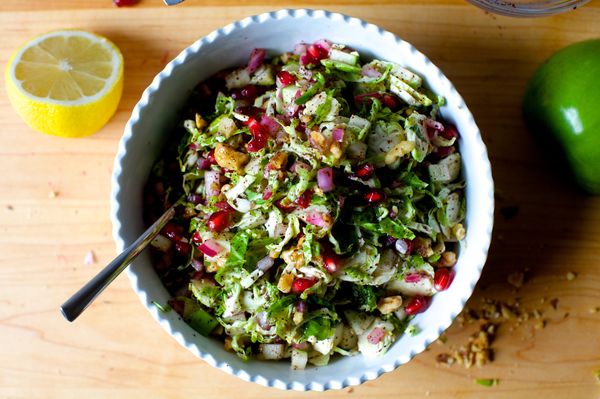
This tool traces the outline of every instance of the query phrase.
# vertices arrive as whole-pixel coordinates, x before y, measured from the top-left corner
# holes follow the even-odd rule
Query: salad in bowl
[[[450,287],[461,241],[466,235],[465,219],[466,211],[465,184],[456,126],[441,119],[438,111],[446,99],[425,88],[422,75],[386,59],[366,58],[347,45],[323,39],[310,43],[299,43],[285,53],[269,53],[264,49],[253,49],[246,66],[221,71],[197,86],[146,184],[144,212],[148,225],[175,203],[178,214],[151,243],[154,268],[171,295],[169,305],[197,332],[223,342],[224,348],[244,359],[255,357],[266,360],[290,359],[292,369],[327,365],[333,356],[382,356],[401,335],[416,331],[409,321],[418,313],[426,312],[433,295]]]

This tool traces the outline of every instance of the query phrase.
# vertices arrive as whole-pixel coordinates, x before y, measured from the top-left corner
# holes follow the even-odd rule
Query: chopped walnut
[[[195,120],[196,126],[199,131],[201,131],[207,126],[207,122],[203,119],[201,115],[196,113],[195,116]]]
[[[237,151],[232,147],[226,144],[218,143],[215,149],[215,158],[218,165],[226,169],[233,170],[240,172],[242,171],[245,164],[249,161],[249,157],[247,154]]]
[[[420,237],[416,237],[413,242],[415,252],[425,258],[432,256],[434,253],[432,247],[431,248],[432,243],[431,239],[427,238]]]
[[[285,293],[289,293],[291,289],[292,284],[294,280],[294,276],[293,275],[288,273],[285,273],[281,275],[277,285],[277,287],[281,292]]]
[[[269,170],[279,170],[283,168],[287,163],[288,158],[288,154],[285,152],[276,152],[271,158],[268,163],[266,168]]]
[[[451,251],[446,251],[441,254],[441,255],[440,259],[436,262],[435,266],[440,267],[452,267],[456,264],[457,260],[457,257],[455,252]]]
[[[394,295],[396,296],[391,296],[382,298],[378,301],[377,305],[377,309],[383,314],[389,314],[399,309],[402,305],[402,297],[398,295]]]

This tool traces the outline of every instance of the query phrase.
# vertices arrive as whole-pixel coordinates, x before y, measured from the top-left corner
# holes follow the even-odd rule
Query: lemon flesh
[[[121,96],[123,85],[123,58],[118,48],[106,38],[89,32],[73,30],[51,32],[40,36],[25,44],[14,53],[7,65],[5,75],[7,91],[11,103],[19,115],[30,127],[43,133],[64,137],[81,137],[95,133],[109,120],[116,110]]]

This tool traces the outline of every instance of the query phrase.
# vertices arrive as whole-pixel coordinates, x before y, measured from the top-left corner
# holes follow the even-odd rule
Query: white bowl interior
[[[128,272],[133,287],[155,319],[181,344],[209,363],[243,379],[284,389],[319,390],[355,385],[378,376],[408,361],[439,336],[451,323],[471,294],[483,267],[490,241],[493,218],[493,186],[489,161],[478,129],[469,110],[450,82],[435,65],[413,47],[395,36],[361,20],[323,11],[297,10],[283,10],[249,18],[214,32],[190,46],[168,65],[155,79],[135,108],[119,146],[113,177],[112,211],[113,233],[119,252],[133,241],[144,229],[142,218],[142,190],[152,165],[161,152],[165,139],[178,121],[178,113],[195,85],[223,68],[244,64],[252,48],[261,46],[273,54],[290,51],[297,42],[310,42],[323,38],[346,44],[356,49],[365,57],[373,57],[393,61],[405,66],[424,77],[429,88],[446,97],[447,102],[441,111],[443,117],[457,126],[461,136],[459,143],[467,186],[467,236],[456,266],[456,278],[448,290],[436,295],[428,311],[416,317],[413,322],[423,331],[415,336],[403,335],[382,358],[370,359],[362,357],[338,358],[325,368],[310,367],[303,371],[290,371],[288,362],[242,361],[235,355],[224,350],[221,342],[201,336],[194,331],[173,312],[161,314],[151,302],[166,303],[170,296],[153,270],[148,253],[144,253],[133,263]]]

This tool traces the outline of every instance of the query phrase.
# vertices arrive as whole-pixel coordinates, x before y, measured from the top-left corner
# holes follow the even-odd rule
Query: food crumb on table
[[[571,271],[569,271],[566,275],[567,280],[569,281],[573,281],[577,276],[577,274]]]
[[[87,265],[91,265],[96,263],[96,259],[93,250],[89,250],[86,254],[84,260],[84,264]]]
[[[48,198],[54,198],[58,197],[59,194],[58,191],[52,190],[48,193]]]

